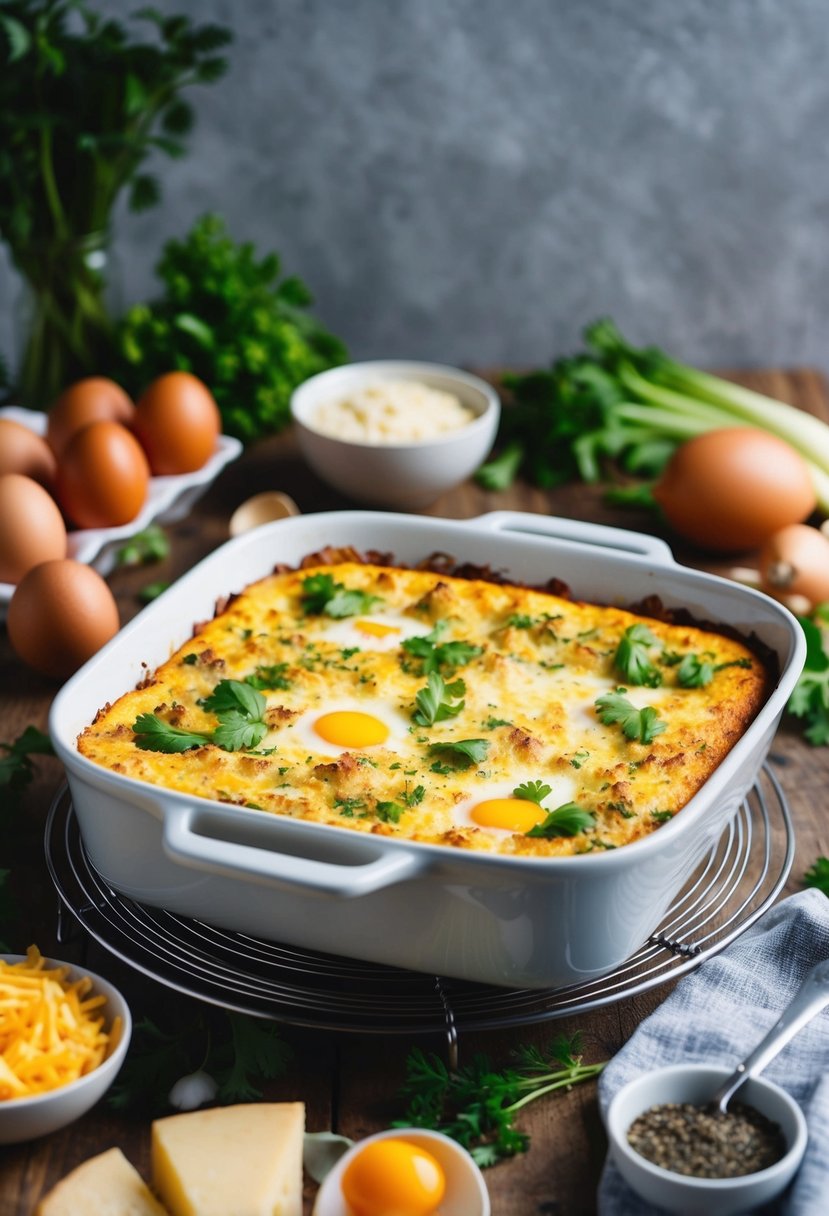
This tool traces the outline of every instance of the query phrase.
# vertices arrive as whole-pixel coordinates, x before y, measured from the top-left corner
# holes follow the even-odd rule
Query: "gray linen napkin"
[[[813,964],[829,957],[829,898],[813,888],[789,897],[772,908],[722,953],[710,959],[685,978],[655,1012],[639,1028],[609,1064],[600,1078],[599,1099],[603,1113],[620,1086],[644,1071],[679,1062],[735,1065],[769,1031]],[[761,1210],[783,1216],[825,1216],[829,1211],[829,1008],[812,1020],[765,1070],[764,1075],[787,1090],[799,1102],[807,1118],[809,1141],[804,1162],[791,1187],[779,1202]],[[656,1216],[657,1210],[634,1194],[608,1160],[597,1192],[599,1216]]]

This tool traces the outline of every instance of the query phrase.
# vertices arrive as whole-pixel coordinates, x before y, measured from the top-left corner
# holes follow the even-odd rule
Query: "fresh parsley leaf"
[[[260,665],[256,667],[253,673],[245,677],[244,682],[258,690],[285,690],[291,688],[291,681],[286,678],[285,673],[290,665],[286,661],[271,665]]]
[[[570,802],[562,805],[548,813],[545,819],[525,833],[528,837],[541,838],[569,837],[594,826],[596,821],[595,816],[574,803]]]
[[[357,810],[362,810],[366,807],[364,800],[357,798],[347,798],[343,799],[335,798],[334,805],[342,817],[353,818]]]
[[[822,856],[818,856],[809,869],[804,873],[803,880],[804,885],[808,887],[814,887],[820,890],[829,898],[829,858]]]
[[[383,602],[381,598],[359,590],[349,590],[342,584],[335,581],[332,575],[325,573],[319,573],[304,579],[301,588],[302,607],[307,616],[324,614],[334,618],[341,618],[369,612],[376,606]]]
[[[660,811],[659,810],[651,812],[651,818],[658,823],[663,823],[670,820],[674,817],[675,811],[667,810]]]
[[[377,817],[382,821],[389,823],[398,823],[405,809],[404,807],[392,801],[377,801],[376,806]]]
[[[489,741],[482,739],[466,739],[449,741],[431,744],[428,749],[430,753],[445,757],[445,762],[451,763],[454,768],[467,768],[474,764],[481,764],[486,758],[489,746]],[[444,769],[435,771],[448,771]]]
[[[228,679],[224,679],[217,684],[211,694],[201,702],[203,708],[221,717],[228,713],[238,713],[253,721],[261,719],[267,705],[266,700],[259,691],[247,682]]]
[[[650,662],[649,648],[657,644],[657,638],[647,626],[641,623],[636,623],[625,630],[615,652],[614,663],[625,679],[631,684],[658,687],[662,682],[661,672]]]
[[[425,796],[425,787],[421,784],[417,785],[414,789],[410,791],[407,784],[403,796],[403,800],[408,807],[412,807],[420,804]]]
[[[808,618],[798,618],[806,636],[807,652],[804,668],[791,695],[787,708],[792,715],[805,719],[807,726],[804,732],[806,739],[815,746],[829,744],[829,657],[824,651],[821,630]]]
[[[34,776],[34,767],[30,758],[34,754],[55,754],[48,735],[30,724],[13,743],[0,742],[0,788],[6,786],[16,793],[30,783]]]
[[[626,737],[646,745],[667,729],[667,723],[662,720],[655,709],[649,706],[638,711],[624,694],[626,690],[619,687],[615,692],[602,695],[596,700],[595,705],[602,723],[607,725],[618,723]]]
[[[413,721],[422,726],[430,726],[436,723],[458,715],[465,707],[464,695],[466,690],[464,681],[459,679],[447,684],[438,672],[429,672],[427,679],[427,687],[418,691],[415,697],[417,708],[413,715]]]
[[[150,603],[168,589],[170,585],[169,581],[159,580],[146,585],[137,592],[137,597],[141,603]]]
[[[718,664],[713,664],[708,656],[689,653],[682,657],[677,673],[677,679],[680,686],[687,688],[698,688],[707,686],[712,680],[716,673],[730,667],[751,668],[751,660],[747,658],[742,658]]]
[[[268,1020],[228,1011],[227,1016],[231,1038],[214,1049],[213,1070],[218,1085],[217,1100],[224,1103],[251,1101],[263,1098],[257,1083],[260,1079],[272,1079],[284,1073],[293,1053],[281,1038],[277,1024]]]
[[[145,750],[167,753],[179,753],[194,748],[204,746],[212,742],[212,735],[202,734],[175,727],[163,720],[153,713],[142,713],[131,726],[135,736],[135,742],[138,747]]]
[[[515,798],[534,802],[540,805],[543,801],[552,791],[553,788],[539,780],[527,782],[520,785],[513,790],[513,794]]]
[[[581,750],[573,754],[570,761],[571,766],[578,770],[582,767],[585,762],[589,757],[590,753],[586,750]]]
[[[440,643],[440,639],[448,627],[448,622],[438,620],[430,634],[423,637],[406,638],[402,643],[402,648],[408,655],[422,660],[422,670],[424,674],[445,668],[451,672],[459,667],[464,666],[483,653],[483,648],[461,640]]]
[[[479,467],[475,475],[475,479],[484,489],[495,492],[509,488],[515,479],[524,457],[524,449],[523,444],[517,441],[513,441],[496,457]]]
[[[488,730],[492,730],[502,726],[511,727],[514,725],[511,721],[491,716],[482,723],[482,728]]]

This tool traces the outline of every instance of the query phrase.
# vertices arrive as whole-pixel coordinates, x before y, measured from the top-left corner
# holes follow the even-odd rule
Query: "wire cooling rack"
[[[507,989],[386,967],[262,940],[148,907],[116,893],[93,868],[86,854],[69,793],[62,789],[50,810],[45,837],[47,864],[60,897],[59,936],[63,941],[78,923],[105,948],[142,973],[175,990],[223,1007],[306,1027],[339,1031],[447,1035],[451,1054],[459,1031],[493,1029],[544,1021],[608,1005],[678,977],[724,947],[755,921],[780,893],[792,866],[795,838],[786,799],[776,777],[766,766],[728,829],[672,905],[656,932],[623,965],[597,979],[553,990]]]

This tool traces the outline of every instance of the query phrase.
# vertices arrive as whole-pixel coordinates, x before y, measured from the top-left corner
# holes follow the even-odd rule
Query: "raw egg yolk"
[[[399,627],[389,625],[378,622],[367,620],[359,620],[355,622],[355,628],[361,633],[369,637],[384,638],[388,636],[399,634],[401,631]]]
[[[526,800],[514,798],[489,799],[478,803],[471,809],[470,816],[473,822],[483,827],[497,828],[524,834],[546,818],[547,812],[537,804]]]
[[[387,1138],[372,1142],[356,1155],[343,1174],[342,1191],[351,1211],[357,1216],[430,1216],[435,1213],[445,1193],[445,1176],[441,1165],[430,1153],[404,1140]]]
[[[314,730],[325,741],[336,746],[355,748],[364,748],[385,743],[389,735],[389,728],[379,719],[371,715],[356,711],[335,711],[321,716],[314,722]]]

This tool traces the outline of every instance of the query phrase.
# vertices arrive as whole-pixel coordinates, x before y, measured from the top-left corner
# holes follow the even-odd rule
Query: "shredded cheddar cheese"
[[[120,1031],[120,1019],[116,1019],[109,1033],[105,1031],[102,1009],[107,999],[102,995],[90,995],[92,982],[89,976],[70,982],[68,967],[49,968],[36,946],[30,946],[25,960],[13,964],[0,959],[0,1100],[32,1096],[59,1088],[89,1073],[99,1065],[108,1053],[110,1042],[116,1042]]]

